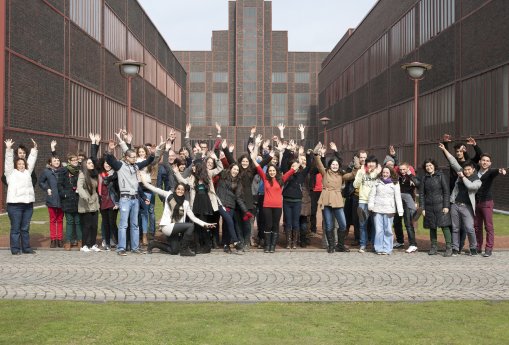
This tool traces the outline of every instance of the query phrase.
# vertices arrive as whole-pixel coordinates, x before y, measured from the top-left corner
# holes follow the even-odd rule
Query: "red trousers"
[[[64,213],[62,209],[60,208],[48,207],[50,226],[50,239],[53,240],[62,240],[63,238],[63,217]]]

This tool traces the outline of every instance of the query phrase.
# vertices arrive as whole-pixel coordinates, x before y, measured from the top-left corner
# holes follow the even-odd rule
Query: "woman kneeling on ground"
[[[179,236],[179,234],[184,234],[181,241],[180,252],[180,256],[193,256],[197,255],[190,249],[190,244],[193,240],[194,223],[186,222],[186,215],[192,221],[202,227],[215,228],[216,224],[204,222],[196,217],[192,211],[188,202],[185,198],[185,185],[181,183],[176,184],[174,193],[155,187],[147,182],[142,174],[139,174],[139,178],[145,187],[155,193],[164,197],[165,201],[163,214],[160,223],[160,230],[171,239]],[[150,253],[154,247],[171,254],[176,254],[169,244],[153,240],[149,242],[147,252]]]

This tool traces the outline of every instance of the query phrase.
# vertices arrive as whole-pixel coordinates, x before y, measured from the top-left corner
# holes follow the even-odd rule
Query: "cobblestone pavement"
[[[425,253],[407,254],[398,252],[390,256],[378,256],[373,254],[347,253],[328,254],[323,251],[281,251],[274,254],[265,254],[255,251],[242,255],[215,253],[188,258],[155,253],[151,255],[130,254],[126,257],[120,257],[114,252],[90,253],[42,250],[36,255],[12,256],[9,251],[3,249],[0,253],[0,299],[15,299],[114,301],[140,302],[145,301],[224,301],[247,302],[274,301],[282,302],[323,301],[414,301],[437,300],[498,300],[509,299],[509,252],[497,252],[490,258],[462,256],[449,258],[438,256],[430,257]]]

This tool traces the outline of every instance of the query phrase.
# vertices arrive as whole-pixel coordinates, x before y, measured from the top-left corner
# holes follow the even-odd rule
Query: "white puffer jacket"
[[[31,175],[34,169],[37,157],[37,149],[33,148],[31,150],[27,161],[28,169],[26,169],[22,172],[14,168],[13,149],[6,149],[4,171],[8,185],[6,203],[33,203],[35,200],[35,193],[33,188]]]
[[[379,179],[376,183],[371,189],[369,197],[368,209],[373,212],[383,214],[393,214],[397,213],[402,217],[404,212],[403,208],[401,196],[399,183],[389,183],[385,184],[384,182]]]

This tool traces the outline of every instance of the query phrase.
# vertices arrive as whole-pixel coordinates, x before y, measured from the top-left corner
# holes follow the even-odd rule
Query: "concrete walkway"
[[[491,258],[461,256],[449,258],[438,256],[429,257],[426,253],[407,254],[399,252],[389,256],[378,256],[371,253],[360,254],[356,252],[328,254],[323,251],[281,251],[274,254],[266,254],[256,251],[241,255],[218,253],[188,257],[172,256],[163,254],[118,256],[115,252],[89,253],[42,250],[35,255],[12,256],[8,250],[1,250],[0,255],[0,299],[27,299],[89,301],[123,301],[132,302],[155,301],[224,301],[247,302],[272,301],[285,302],[320,301],[416,301],[439,300],[509,300],[509,252],[495,252]]]

